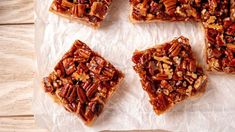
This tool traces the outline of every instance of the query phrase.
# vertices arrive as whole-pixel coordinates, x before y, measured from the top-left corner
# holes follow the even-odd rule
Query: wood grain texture
[[[2,25],[0,28],[0,116],[24,115],[32,115],[31,106],[31,102],[33,90],[33,79],[35,68],[35,64],[36,62],[34,52],[34,42],[33,44],[34,32],[33,25]]]
[[[34,4],[33,0],[0,0],[0,24],[11,24],[28,23],[33,23],[33,8]]]
[[[47,130],[43,129],[40,128],[35,125],[35,122],[33,117],[10,117],[6,118],[0,117],[0,131],[3,132],[47,132]]]

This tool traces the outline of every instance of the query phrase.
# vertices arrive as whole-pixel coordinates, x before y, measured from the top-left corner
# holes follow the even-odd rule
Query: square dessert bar
[[[134,69],[139,75],[143,89],[147,92],[150,98],[150,102],[153,106],[155,113],[159,115],[169,110],[175,106],[178,103],[188,98],[198,96],[204,93],[207,85],[207,76],[204,72],[202,68],[198,64],[192,52],[191,47],[189,44],[189,40],[182,36],[162,45],[158,46],[142,51],[136,51],[133,56],[132,60],[135,64]]]
[[[230,18],[225,18],[222,22],[218,23],[214,23],[212,20],[211,23],[207,23],[205,31],[206,31],[206,38],[207,42],[206,45],[207,49],[206,53],[207,63],[207,67],[209,71],[213,71],[229,73],[235,73],[235,22]]]
[[[204,28],[205,28],[206,40],[206,57],[207,67],[209,71],[213,71],[229,73],[235,73],[235,22],[233,16],[232,18],[234,11],[234,2],[233,0],[215,1],[210,0],[209,2],[203,4],[202,16]],[[230,4],[230,9],[229,7]]]
[[[117,86],[124,77],[124,75],[111,64],[106,60],[96,53],[91,50],[88,46],[77,39],[74,43],[72,47],[62,58],[55,67],[53,72],[47,77],[43,78],[43,85],[45,92],[52,96],[56,101],[64,106],[66,110],[77,115],[87,124],[91,124],[97,116],[98,117],[103,110],[105,104],[113,93],[117,88]]]
[[[131,5],[130,21],[134,22],[138,22],[145,21],[149,22],[160,21],[187,21],[191,20],[198,21],[200,20],[201,6],[201,0],[152,0],[129,0]]]
[[[99,27],[101,23],[104,19],[107,14],[110,5],[112,1],[113,0],[54,0],[51,5],[49,10],[54,13],[67,18],[70,19],[81,22],[85,24],[91,25],[92,27],[97,28]]]

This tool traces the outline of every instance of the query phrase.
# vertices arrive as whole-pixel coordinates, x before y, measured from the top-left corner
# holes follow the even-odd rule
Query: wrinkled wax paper
[[[36,39],[35,46],[37,57],[38,74],[35,80],[34,94],[33,99],[33,109],[36,121],[39,126],[43,127],[56,132],[79,131],[83,132],[88,131],[115,130],[156,130],[158,129],[180,131],[228,131],[235,130],[235,76],[219,74],[209,74],[209,84],[206,92],[202,97],[195,100],[186,101],[178,105],[171,111],[161,116],[157,116],[152,109],[152,107],[148,101],[148,96],[143,90],[140,83],[139,78],[132,68],[133,64],[131,60],[132,54],[136,49],[141,50],[173,39],[178,36],[183,35],[189,38],[195,54],[201,64],[204,64],[204,49],[205,45],[203,32],[199,23],[181,22],[176,22],[172,23],[168,22],[158,23],[132,24],[128,18],[130,8],[127,0],[113,0],[112,6],[108,15],[100,29],[96,30],[81,24],[67,20],[51,13],[48,10],[52,0],[36,0],[35,4],[35,24],[36,22],[35,35]],[[109,61],[119,69],[125,73],[125,79],[115,93],[106,106],[104,111],[91,127],[86,127],[77,116],[68,112],[61,106],[55,103],[41,88],[40,83],[42,77],[47,76],[61,57],[71,46],[76,39],[78,39],[88,44],[90,48],[97,52]]]

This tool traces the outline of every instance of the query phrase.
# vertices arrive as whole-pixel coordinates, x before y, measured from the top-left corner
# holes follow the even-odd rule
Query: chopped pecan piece
[[[99,55],[91,50],[87,45],[82,42],[77,40],[74,43],[70,50],[65,54],[55,67],[53,72],[47,77],[43,78],[43,85],[45,92],[51,95],[62,104],[67,111],[74,113],[80,117],[86,124],[90,124],[94,121],[96,117],[100,115],[102,111],[105,104],[112,94],[116,89],[116,87],[124,77],[122,73],[118,70],[111,64]],[[80,0],[78,3],[82,3]]]
[[[148,94],[150,98],[150,102],[153,106],[154,111],[159,115],[165,112],[171,108],[176,104],[188,98],[193,96],[202,94],[206,90],[207,77],[200,66],[197,63],[195,57],[192,52],[188,39],[182,36],[177,39],[171,41],[160,46],[142,51],[136,51],[132,59],[135,64],[134,69],[139,75],[141,79],[141,83],[144,89]],[[159,50],[168,53],[160,57],[156,56],[156,55]],[[142,63],[143,56],[145,59],[148,53],[149,59],[144,63]],[[177,53],[173,56],[172,53]]]
[[[213,25],[213,23],[217,23],[221,24],[224,18],[228,17],[230,16],[232,20],[235,20],[235,7],[234,0],[203,0],[205,1],[199,0],[129,0],[131,5],[131,12],[130,17],[132,22],[141,22],[145,21],[149,22],[166,21],[200,21],[205,22],[205,25],[212,24],[211,26],[215,26],[216,27],[218,25]]]

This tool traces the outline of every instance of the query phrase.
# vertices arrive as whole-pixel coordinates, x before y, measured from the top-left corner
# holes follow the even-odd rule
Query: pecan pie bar
[[[209,71],[213,71],[229,73],[235,73],[235,22],[232,17],[228,17],[233,15],[234,5],[233,0],[216,1],[210,0],[209,1],[203,4],[202,16],[203,24],[205,29],[206,35],[206,58],[207,66]],[[230,4],[230,8],[229,10],[229,6]]]
[[[192,52],[191,47],[189,44],[189,40],[182,36],[172,41],[159,46],[142,51],[136,51],[131,59],[135,63],[134,70],[139,74],[143,88],[148,94],[150,98],[150,102],[153,106],[154,111],[159,115],[169,110],[175,106],[178,103],[190,97],[194,97],[203,94],[206,88],[207,82],[207,76],[203,71],[202,67],[197,64],[195,57]]]
[[[207,58],[208,70],[211,71],[223,72],[228,73],[235,73],[235,22],[232,21],[231,18],[226,18],[220,23],[208,23],[208,24],[205,30],[206,30],[206,36],[207,44],[206,42],[207,48],[206,56]]]
[[[130,18],[132,22],[137,22],[146,21],[150,22],[159,21],[190,21],[188,20],[200,21],[200,15],[201,9],[200,11],[201,5],[201,0],[129,0],[131,5],[131,9]]]
[[[98,28],[104,19],[107,14],[109,7],[112,1],[113,0],[53,0],[53,1],[50,7],[50,11],[61,16],[77,21],[93,26],[94,28]]]
[[[117,86],[123,78],[125,76],[111,64],[99,55],[91,50],[87,45],[82,42],[78,40],[74,42],[72,47],[62,58],[55,67],[53,72],[47,77],[43,78],[43,86],[46,92],[54,98],[58,102],[64,106],[66,110],[77,115],[87,124],[91,124],[97,116],[98,117],[103,110],[105,104],[116,89]]]

